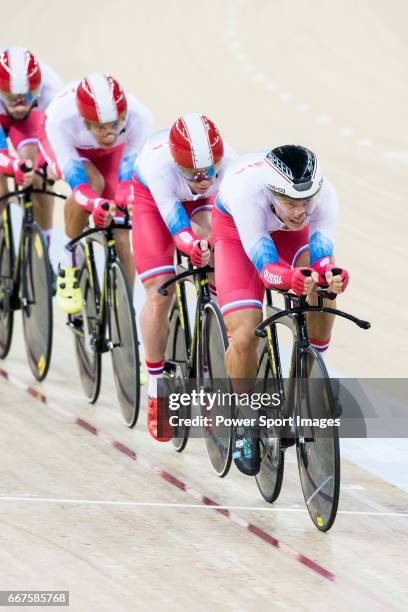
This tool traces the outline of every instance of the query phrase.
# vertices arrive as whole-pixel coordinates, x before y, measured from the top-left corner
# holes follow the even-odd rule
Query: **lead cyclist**
[[[273,149],[241,157],[228,169],[215,202],[213,217],[213,239],[215,246],[215,278],[220,306],[231,340],[226,356],[226,367],[237,394],[249,394],[257,376],[258,364],[257,346],[258,342],[253,329],[262,321],[262,307],[265,288],[291,289],[298,295],[306,295],[310,304],[316,304],[316,286],[321,285],[328,286],[329,291],[339,295],[346,289],[349,278],[347,270],[343,269],[340,275],[333,276],[335,232],[338,214],[337,195],[332,185],[323,174],[319,161],[314,153],[305,147],[294,145],[284,145]],[[233,434],[233,458],[238,469],[246,475],[256,475],[260,468],[260,448],[258,436],[248,427],[235,427]],[[307,313],[307,324],[310,343],[324,356],[329,346],[334,319],[334,315],[319,313]],[[306,269],[312,273],[306,278],[301,272]]]

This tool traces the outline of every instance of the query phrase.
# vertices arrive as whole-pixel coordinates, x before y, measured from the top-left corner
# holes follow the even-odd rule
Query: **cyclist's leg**
[[[74,314],[78,312],[82,309],[82,296],[80,288],[77,281],[77,274],[78,272],[75,249],[72,253],[65,247],[59,262],[57,285],[57,305],[68,314]],[[66,201],[64,209],[65,243],[82,232],[89,218],[89,213],[82,209],[71,195]],[[100,193],[103,189],[104,183],[103,178],[95,167],[90,163],[84,164],[90,186],[96,193]]]
[[[0,198],[8,193],[7,176],[3,175],[0,174]],[[0,202],[0,215],[6,206],[7,202],[4,200]]]
[[[312,346],[324,357],[329,346],[333,326],[335,319],[335,315],[316,312],[318,313],[306,313],[309,340]],[[310,260],[308,249],[302,252],[296,260],[294,264],[296,266],[310,266]],[[307,300],[310,305],[317,305],[317,296],[316,292],[314,292],[308,296]],[[336,300],[324,300],[324,305],[329,307],[336,308]]]
[[[255,268],[247,256],[239,239],[234,240],[228,239],[223,240],[217,239],[215,243],[215,277],[220,306],[230,337],[230,345],[226,354],[226,367],[236,392],[246,392],[257,375],[258,363],[257,349],[258,339],[254,333],[254,329],[262,320],[263,287]]]
[[[116,229],[114,232],[115,236],[117,253],[124,267],[132,294],[133,294],[133,290],[135,277],[135,267],[131,250],[130,245],[130,234],[129,230],[120,229]]]
[[[30,112],[27,118],[21,121],[14,121],[10,127],[9,132],[9,137],[16,151],[19,158],[29,160],[36,166],[39,160],[38,141],[40,126],[44,114],[39,110],[35,110]],[[33,194],[33,202],[35,218],[37,222],[44,232],[49,243],[52,222],[54,202],[52,197],[42,194]],[[36,189],[42,187],[41,177],[34,175],[33,184]]]
[[[139,184],[135,185],[135,202],[133,210],[133,226],[132,230],[133,246],[133,254],[135,266],[145,290],[145,301],[140,313],[139,318],[147,368],[149,372],[149,396],[156,396],[155,381],[162,374],[164,363],[164,356],[169,330],[168,314],[172,299],[172,295],[162,296],[158,294],[157,289],[175,273],[174,262],[174,245],[172,237],[160,214],[156,204],[149,191]]]
[[[165,403],[160,404],[157,399],[158,391],[157,386],[159,380],[163,377],[165,352],[169,331],[169,320],[168,315],[172,299],[172,292],[167,296],[158,295],[157,288],[174,275],[174,245],[172,237],[160,214],[156,205],[149,191],[139,184],[135,185],[135,204],[133,208],[133,226],[132,231],[135,266],[145,289],[145,301],[139,317],[148,374],[148,407],[147,422],[149,433],[157,440],[164,442],[171,439],[171,430],[168,420],[168,412]],[[162,426],[158,427],[159,421]]]

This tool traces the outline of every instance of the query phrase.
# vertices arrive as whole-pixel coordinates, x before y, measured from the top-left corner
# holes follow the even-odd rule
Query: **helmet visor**
[[[294,222],[297,222],[310,216],[316,207],[318,200],[318,192],[312,196],[301,198],[294,198],[275,193],[273,193],[273,206],[280,217],[286,218]]]
[[[31,106],[35,101],[38,96],[39,91],[38,89],[31,92],[24,94],[17,94],[9,92],[0,91],[0,96],[1,100],[5,106],[9,108],[13,108],[19,106]]]
[[[178,164],[177,163],[177,167],[180,172],[186,180],[193,182],[211,181],[215,179],[223,161],[219,161],[219,162],[207,168],[187,168]]]
[[[126,115],[122,115],[118,120],[112,122],[102,123],[92,122],[85,119],[84,120],[85,125],[88,130],[98,133],[102,134],[109,133],[113,133],[117,135],[123,130],[125,123]]]

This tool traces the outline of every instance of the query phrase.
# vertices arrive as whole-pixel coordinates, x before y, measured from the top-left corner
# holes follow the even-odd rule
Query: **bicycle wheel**
[[[108,299],[108,323],[110,327],[110,338],[112,342],[111,354],[115,384],[117,395],[125,423],[130,428],[136,424],[139,412],[140,398],[140,369],[138,343],[133,302],[125,273],[122,264],[116,260],[109,268],[109,285],[110,299]]]
[[[23,319],[23,327],[27,357],[31,371],[38,381],[43,381],[48,371],[51,358],[53,327],[52,294],[51,267],[48,255],[47,246],[40,228],[35,223],[26,228],[23,260],[21,264],[21,307]]]
[[[284,451],[280,448],[279,432],[276,427],[270,428],[262,427],[260,432],[261,452],[261,465],[259,473],[255,476],[255,480],[263,498],[269,503],[273,503],[278,497],[280,493],[282,485],[284,470]],[[276,379],[271,366],[268,350],[265,347],[261,360],[258,376],[262,381],[262,392],[271,395],[272,385]],[[264,412],[265,418],[273,418],[279,416],[275,408]]]
[[[197,374],[199,390],[203,390],[207,393],[216,393],[220,392],[232,393],[232,391],[224,361],[228,343],[225,327],[220,310],[215,303],[210,302],[203,305],[197,368]],[[210,409],[208,405],[202,405],[202,414],[211,425],[204,427],[204,435],[208,456],[213,469],[218,477],[224,477],[230,469],[232,454],[232,425],[226,424],[224,420],[233,418],[233,407],[229,401],[217,403]],[[222,424],[217,426],[217,416]]]
[[[4,359],[7,355],[10,349],[13,330],[14,310],[12,306],[13,286],[14,260],[14,246],[10,223],[10,216],[7,208],[3,213],[3,219],[0,223],[0,358]]]
[[[299,472],[304,498],[312,521],[319,530],[327,532],[333,524],[336,516],[339,498],[340,482],[340,456],[338,430],[337,426],[328,426],[324,429],[318,428],[316,418],[322,423],[328,419],[334,419],[335,406],[329,378],[326,368],[322,359],[312,348],[308,348],[301,353],[300,370],[301,377],[297,381],[296,405],[295,414],[297,421],[296,447]],[[299,416],[302,421],[298,423]]]
[[[99,346],[100,342],[99,300],[100,292],[95,268],[90,262],[90,268],[92,271],[92,278],[90,278],[87,261],[84,261],[79,274],[79,284],[81,289],[83,301],[83,307],[81,313],[69,316],[69,322],[74,334],[75,349],[78,363],[81,385],[90,404],[95,403],[99,395],[101,380],[101,354]]]
[[[187,387],[188,367],[188,358],[189,350],[187,337],[185,333],[185,327],[188,323],[180,313],[178,300],[175,297],[170,313],[169,324],[170,322],[170,330],[165,354],[166,368],[166,372],[165,376],[168,388],[168,393],[176,393],[180,394],[186,392]],[[177,452],[182,452],[187,444],[190,428],[184,424],[184,419],[191,417],[191,405],[179,407],[177,414],[180,425],[173,428],[173,433],[172,442]]]

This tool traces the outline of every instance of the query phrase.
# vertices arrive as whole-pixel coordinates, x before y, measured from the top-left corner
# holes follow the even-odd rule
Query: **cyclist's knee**
[[[226,323],[231,339],[231,345],[235,351],[243,354],[253,352],[257,348],[258,339],[254,333],[254,329],[262,320],[262,311],[248,309],[244,311],[239,311],[226,317]]]
[[[158,289],[167,279],[164,277],[158,277],[143,284],[146,292],[146,305],[148,309],[149,316],[152,318],[157,319],[167,315],[171,302],[172,297],[171,293],[167,296],[163,296],[158,293]]]
[[[65,233],[69,238],[73,238],[82,232],[88,220],[89,214],[78,205],[71,196],[66,202],[64,208],[64,215]]]

